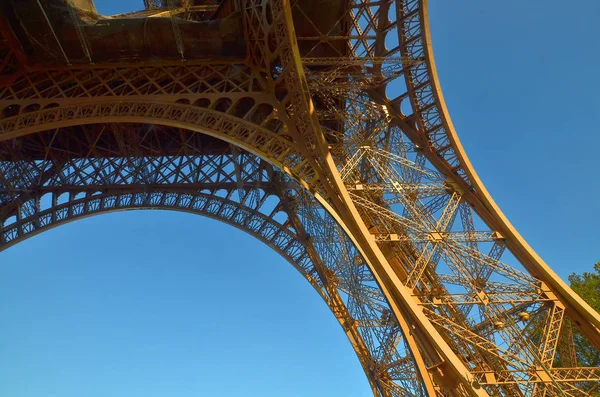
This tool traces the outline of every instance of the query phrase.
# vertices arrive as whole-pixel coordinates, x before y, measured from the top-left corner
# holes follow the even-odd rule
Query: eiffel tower
[[[586,339],[591,349],[600,349],[600,316],[581,300],[525,242],[491,198],[466,156],[448,114],[438,80],[431,45],[427,0],[144,0],[145,10],[120,15],[100,16],[92,0],[4,0],[0,8],[0,251],[43,231],[83,217],[126,209],[163,209],[184,211],[217,219],[249,233],[278,252],[298,270],[321,296],[341,325],[357,355],[375,396],[585,396],[600,392],[600,368],[581,363],[577,348]]]

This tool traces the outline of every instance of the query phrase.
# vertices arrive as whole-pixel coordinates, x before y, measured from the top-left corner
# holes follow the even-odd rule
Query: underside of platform
[[[241,13],[234,0],[188,0],[184,6],[175,0],[167,6],[119,15],[106,16],[98,14],[92,0],[78,0],[69,4],[62,0],[7,0],[1,5],[0,16],[4,21],[2,46],[18,53],[24,68],[88,64],[182,60],[241,61],[248,55]],[[301,53],[314,57],[340,56],[347,51],[347,43],[339,39],[334,39],[325,44],[315,39],[322,31],[333,37],[342,37],[347,24],[343,19],[345,0],[305,0],[295,9],[294,18]]]

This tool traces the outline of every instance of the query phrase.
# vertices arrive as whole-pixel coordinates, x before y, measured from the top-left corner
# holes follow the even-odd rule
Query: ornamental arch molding
[[[197,106],[179,103],[162,103],[142,101],[115,101],[111,102],[60,106],[18,114],[0,121],[0,141],[48,130],[89,124],[106,123],[134,123],[157,124],[206,134],[233,144],[256,154],[304,182],[311,181],[315,178],[314,171],[303,155],[301,150],[286,132],[285,124],[275,117],[273,107],[267,103],[256,103],[252,97],[244,96],[234,102],[227,98],[220,98],[212,102],[203,102],[201,98],[196,100]],[[211,106],[206,108],[201,105]]]

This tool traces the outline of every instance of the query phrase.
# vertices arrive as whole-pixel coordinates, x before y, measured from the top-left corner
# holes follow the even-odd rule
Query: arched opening
[[[315,199],[294,181],[255,155],[220,141],[223,146],[217,147],[215,142],[188,146],[201,148],[202,152],[194,153],[186,152],[184,157],[171,138],[176,137],[189,144],[191,139],[207,137],[201,133],[179,129],[156,148],[139,144],[133,124],[127,124],[128,129],[120,130],[118,124],[110,124],[109,136],[102,136],[107,129],[101,128],[99,133],[93,135],[107,152],[85,150],[93,155],[75,156],[62,166],[60,173],[70,175],[39,186],[41,190],[55,188],[53,198],[64,196],[64,191],[76,191],[50,209],[23,217],[10,229],[5,229],[2,238],[6,247],[60,224],[102,213],[132,209],[171,209],[202,214],[225,221],[250,232],[274,248],[295,265],[329,305],[361,359],[373,391],[381,387],[370,368],[379,365],[381,369],[376,375],[389,377],[384,387],[392,387],[408,395],[421,393],[420,379],[412,362],[412,357],[397,322],[381,320],[391,312],[384,296],[358,251],[345,233]],[[274,195],[294,198],[286,204],[290,208],[302,208],[290,222],[280,216],[289,210],[267,199]],[[172,127],[167,123],[152,125],[151,132],[163,138]],[[272,204],[272,208],[257,218],[255,209],[243,207],[253,203],[257,205]],[[129,154],[126,158],[111,158],[110,149]],[[84,126],[72,124],[70,128],[94,128],[94,123]],[[78,147],[66,146],[73,154]],[[247,192],[244,198],[238,195],[241,190]],[[306,244],[314,245],[313,250],[308,250]],[[147,125],[138,126],[145,133]],[[286,191],[277,192],[278,186]]]
[[[274,252],[245,234],[219,222],[196,216],[163,211],[131,211],[94,217],[56,229],[7,250],[2,257],[0,297],[11,304],[3,308],[3,325],[0,334],[7,344],[3,344],[4,359],[0,365],[5,382],[0,387],[2,394],[21,397],[31,393],[44,396],[48,389],[65,397],[85,395],[109,395],[117,397],[140,395],[153,397],[163,395],[282,396],[329,396],[337,392],[349,396],[365,396],[371,392],[360,365],[336,320],[304,280]]]

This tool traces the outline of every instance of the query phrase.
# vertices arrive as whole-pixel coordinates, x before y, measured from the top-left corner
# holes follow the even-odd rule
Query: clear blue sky
[[[107,215],[79,221],[44,233],[0,254],[0,397],[83,397],[310,396],[368,396],[370,391],[357,359],[336,320],[301,276],[271,250],[239,231],[211,220],[181,213],[143,211]],[[599,75],[600,4],[595,0],[579,0],[576,8],[557,0],[507,0],[502,2],[430,0],[434,47],[442,86],[456,128],[477,170],[501,208],[538,253],[565,278],[570,272],[589,270],[600,257],[598,226],[600,219],[600,183],[597,150],[600,146]],[[142,0],[98,1],[100,11],[109,14],[141,8]]]

